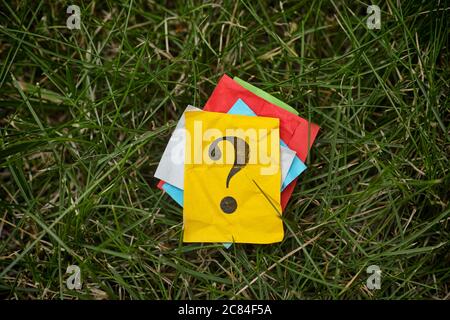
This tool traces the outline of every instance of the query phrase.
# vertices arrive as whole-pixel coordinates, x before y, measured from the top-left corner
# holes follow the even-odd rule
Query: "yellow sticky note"
[[[234,115],[203,111],[203,112],[185,112],[186,132],[183,218],[184,222],[184,242],[226,242],[262,244],[278,242],[283,239],[284,234],[281,216],[280,193],[281,181],[279,135],[279,119],[275,118]]]

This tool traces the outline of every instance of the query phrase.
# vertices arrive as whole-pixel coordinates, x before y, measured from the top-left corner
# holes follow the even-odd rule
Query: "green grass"
[[[269,5],[246,0],[180,4],[170,0],[165,7],[153,1],[84,1],[82,5],[82,31],[65,28],[67,1],[0,1],[0,296],[9,299],[70,299],[74,298],[157,299],[449,299],[450,279],[450,191],[449,155],[450,151],[450,68],[449,64],[450,4],[445,1],[377,1],[382,11],[382,30],[367,30],[365,1],[274,1]],[[308,159],[308,170],[304,173],[284,214],[286,235],[283,242],[271,245],[236,245],[227,250],[218,244],[182,244],[182,210],[156,187],[154,171],[179,116],[187,105],[203,106],[222,73],[239,76],[289,103],[304,117],[318,123],[322,129]],[[81,267],[83,287],[81,291],[66,289],[66,267],[74,263]],[[374,263],[382,269],[381,290],[366,289],[366,268]]]

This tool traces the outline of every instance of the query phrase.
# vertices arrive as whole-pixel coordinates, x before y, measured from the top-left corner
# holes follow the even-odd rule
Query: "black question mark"
[[[217,145],[221,141],[228,141],[233,143],[235,155],[233,167],[231,169],[227,177],[226,186],[228,189],[231,178],[239,172],[243,168],[246,166],[249,160],[249,145],[243,139],[233,136],[225,136],[217,139],[212,142],[209,148],[209,155],[212,160],[219,160],[221,156],[221,152]],[[229,214],[233,213],[237,208],[237,202],[232,196],[228,196],[221,199],[220,206],[223,212]]]

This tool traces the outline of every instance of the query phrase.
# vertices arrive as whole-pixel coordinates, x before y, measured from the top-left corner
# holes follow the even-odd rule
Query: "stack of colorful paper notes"
[[[236,77],[232,79],[224,74],[203,109],[188,106],[179,121],[170,139],[154,176],[161,180],[158,186],[183,207],[184,242],[209,242],[266,244],[282,241],[284,234],[281,215],[291,196],[299,176],[306,168],[304,162],[319,130],[318,126],[298,116],[297,111],[285,103],[267,93]]]

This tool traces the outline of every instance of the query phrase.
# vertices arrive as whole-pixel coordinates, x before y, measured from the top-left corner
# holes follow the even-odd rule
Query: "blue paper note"
[[[291,182],[303,172],[306,168],[305,164],[302,162],[298,156],[295,156],[284,180],[281,187],[281,191],[285,189]],[[251,109],[242,99],[238,99],[231,109],[227,112],[230,114],[252,116],[257,116]],[[166,182],[162,187],[166,193],[176,201],[179,205],[183,207],[184,191]],[[280,139],[280,145],[284,147],[289,148],[284,141]],[[223,243],[224,247],[228,249],[231,247],[232,243]]]

